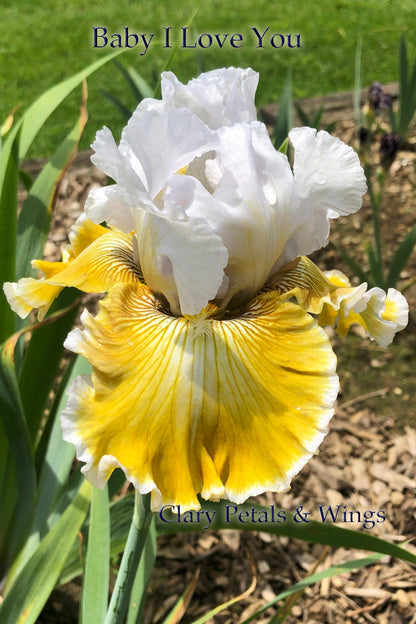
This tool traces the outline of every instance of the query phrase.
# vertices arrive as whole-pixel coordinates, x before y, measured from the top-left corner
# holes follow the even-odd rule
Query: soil
[[[345,510],[384,511],[385,521],[365,530],[360,522],[344,524],[399,543],[416,537],[416,338],[415,325],[416,283],[405,290],[411,311],[408,327],[396,336],[394,343],[385,350],[368,340],[358,328],[341,340],[332,329],[330,335],[338,360],[341,389],[330,431],[319,450],[295,479],[290,490],[278,495],[267,493],[252,500],[293,512],[299,504],[312,512],[312,518],[318,519],[318,505],[345,506]],[[245,592],[244,597],[220,612],[214,620],[221,624],[241,623],[282,591],[314,570],[320,570],[347,560],[368,556],[367,552],[328,548],[261,532],[225,531],[202,531],[194,534],[159,538],[157,563],[149,586],[145,624],[161,622],[195,576],[199,575],[192,598],[182,621],[191,623],[215,607]],[[416,624],[416,568],[387,556],[371,566],[323,581],[305,590],[288,612],[286,623],[331,624]],[[381,208],[383,255],[386,267],[403,236],[416,224],[416,157],[411,138],[406,149],[399,151],[387,172]],[[60,244],[66,241],[70,226],[81,212],[87,194],[92,187],[106,183],[106,177],[90,165],[88,152],[78,156],[60,187],[51,234],[45,250],[47,259],[58,259]],[[355,215],[332,222],[330,239],[345,250],[366,269],[365,243],[372,240],[372,221],[370,204],[367,196],[363,208]],[[55,591],[39,619],[39,624],[72,624],[78,621],[80,583],[75,581]],[[339,94],[329,101],[322,125],[336,118],[335,134],[356,148],[357,140],[349,94]],[[335,248],[329,246],[312,257],[322,269],[338,268],[351,277],[351,272]],[[416,272],[416,255],[414,251],[398,285],[400,290],[409,285]],[[378,148],[374,144],[370,158],[373,165],[379,164]],[[304,109],[316,110],[321,103],[315,100],[304,103]],[[266,623],[274,613],[273,607],[257,619]],[[28,170],[36,171],[39,163],[27,163]],[[416,545],[409,543],[405,547],[416,555]],[[250,593],[246,591],[253,582],[255,587]],[[264,112],[273,115],[274,106]],[[335,116],[331,104],[337,102]]]

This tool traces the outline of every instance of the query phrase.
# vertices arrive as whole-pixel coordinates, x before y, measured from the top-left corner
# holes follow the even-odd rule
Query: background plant
[[[385,250],[382,239],[380,213],[382,209],[384,186],[389,176],[390,168],[399,149],[404,146],[413,124],[416,110],[416,57],[411,68],[409,66],[405,35],[401,35],[398,59],[399,93],[396,106],[378,83],[373,84],[376,88],[376,101],[372,100],[372,88],[369,93],[369,103],[365,107],[365,115],[359,107],[362,82],[362,66],[361,62],[362,40],[359,40],[356,51],[355,72],[355,112],[358,134],[361,139],[360,155],[364,163],[373,224],[373,242],[366,242],[366,252],[369,270],[364,270],[360,264],[339,246],[336,248],[355,275],[372,286],[378,286],[385,290],[396,287],[416,244],[416,226],[409,230],[392,254],[390,264],[386,266]],[[374,142],[379,142],[380,164],[375,166],[372,162],[371,151]],[[411,281],[401,289],[406,290],[415,280]],[[362,122],[368,123],[363,129]],[[379,118],[383,116],[383,109],[385,114],[379,123]]]

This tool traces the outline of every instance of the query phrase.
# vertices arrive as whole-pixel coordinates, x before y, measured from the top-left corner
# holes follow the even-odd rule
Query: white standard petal
[[[84,208],[89,219],[95,223],[100,223],[104,222],[126,233],[131,232],[134,228],[134,223],[131,211],[131,200],[129,195],[120,185],[112,185],[102,188],[93,188],[87,197]]]
[[[129,232],[133,229],[131,212],[131,208],[138,203],[146,205],[149,201],[148,194],[144,183],[145,177],[140,163],[134,162],[121,152],[117,146],[110,130],[105,127],[97,133],[95,140],[91,147],[96,152],[90,157],[93,163],[117,183],[104,188],[91,190],[85,204],[85,210],[89,219],[96,223],[105,222],[125,232]]]
[[[236,124],[231,127],[224,127],[219,131],[220,143],[214,159],[206,161],[206,177],[213,192],[213,197],[217,202],[205,217],[223,240],[229,252],[229,261],[226,271],[229,281],[226,303],[234,297],[233,303],[250,298],[263,287],[273,267],[283,252],[287,241],[293,230],[293,221],[290,209],[293,184],[293,177],[286,157],[273,148],[264,125],[258,122],[247,124]],[[191,210],[198,208],[196,203]]]
[[[353,149],[324,131],[317,132],[310,128],[295,128],[288,134],[295,150],[294,163],[294,185],[296,201],[293,218],[297,225],[295,232],[289,240],[285,260],[287,261],[298,255],[306,255],[326,245],[329,232],[329,219],[356,212],[361,206],[363,195],[366,191],[365,176],[358,157]]]
[[[102,130],[97,132],[95,140],[91,146],[95,153],[90,157],[93,164],[116,182],[123,186],[132,190],[137,186],[144,190],[144,176],[142,168],[138,167],[135,171],[131,166],[131,164],[120,151],[109,128],[104,127]]]
[[[197,78],[191,80],[185,85],[179,81],[173,73],[169,72],[162,73],[162,99],[171,106],[188,108],[207,124],[211,128],[215,130],[223,126],[228,126],[237,123],[248,123],[256,119],[256,111],[254,99],[259,77],[258,73],[249,68],[245,69],[230,67],[210,71],[202,74]]]
[[[132,163],[132,158],[142,166],[146,181],[147,190],[152,199],[157,195],[171,175],[190,163],[194,158],[214,149],[218,143],[217,135],[193,113],[183,108],[179,109],[168,108],[162,101],[157,108],[138,107],[123,131],[120,149]]]

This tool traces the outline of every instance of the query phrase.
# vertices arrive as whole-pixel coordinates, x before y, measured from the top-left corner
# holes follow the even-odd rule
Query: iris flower
[[[337,138],[310,128],[293,128],[289,136],[294,152],[293,171],[287,157],[273,148],[265,126],[256,119],[254,97],[259,75],[250,69],[227,68],[208,72],[184,85],[170,72],[162,74],[162,100],[143,99],[123,131],[119,147],[107,127],[97,133],[92,161],[114,181],[112,185],[90,191],[84,213],[73,228],[61,262],[33,261],[44,276],[38,280],[27,278],[4,288],[12,308],[23,317],[36,307],[41,319],[60,290],[68,285],[86,292],[107,292],[95,317],[85,310],[81,317],[83,329],[75,328],[64,343],[68,349],[85,357],[92,365],[92,376],[75,379],[62,420],[64,438],[75,445],[84,473],[92,483],[102,488],[116,466],[121,467],[140,494],[152,492],[152,509],[171,503],[190,510],[201,507],[197,495],[214,501],[224,497],[237,503],[262,492],[284,490],[324,439],[338,391],[336,359],[322,324],[333,323],[344,336],[352,323],[358,323],[384,347],[407,322],[407,302],[397,291],[354,286],[338,271],[323,273],[305,256],[327,244],[330,220],[359,210],[367,185],[356,153]]]

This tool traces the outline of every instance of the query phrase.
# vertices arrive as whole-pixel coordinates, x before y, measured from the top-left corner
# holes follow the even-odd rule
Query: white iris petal
[[[368,335],[384,348],[388,346],[393,340],[395,334],[406,326],[408,321],[408,305],[403,295],[394,289],[390,288],[387,294],[380,288],[374,287],[365,293],[361,300],[356,303],[353,308],[354,312],[359,313],[365,324]]]
[[[330,219],[356,212],[361,206],[362,196],[366,191],[365,176],[358,157],[353,149],[324,131],[317,132],[310,128],[294,128],[288,135],[295,149],[294,166],[294,185],[297,202],[293,206],[293,215],[297,228],[288,242],[288,252],[284,260],[288,261],[299,255],[307,255],[327,244]]]
[[[157,195],[171,175],[190,163],[194,158],[215,148],[218,143],[217,135],[197,117],[191,112],[183,108],[171,109],[162,103],[158,109],[142,110],[140,104],[123,131],[121,149],[125,151],[127,146],[140,163],[143,168],[147,183],[147,189],[152,199]]]
[[[195,114],[214,130],[219,128],[237,123],[247,123],[256,120],[256,110],[254,102],[255,93],[258,83],[259,75],[249,68],[243,70],[231,67],[207,72],[192,80],[186,85],[182,84],[172,72],[166,72],[162,74],[162,99],[172,107],[186,107]]]
[[[176,213],[176,220],[163,218],[163,214],[149,214],[142,211],[136,211],[136,228],[141,268],[146,282],[154,292],[163,294],[169,302],[172,312],[192,315],[197,314],[205,307],[209,300],[214,299],[224,279],[224,270],[228,260],[228,253],[221,237],[216,234],[206,219],[188,214],[193,203],[197,202],[201,203],[201,192],[203,192],[206,206],[213,201],[211,197],[195,179],[189,177],[185,185],[178,184],[184,176],[173,176],[165,193],[167,197],[163,209],[172,215]],[[175,182],[181,187],[175,195]]]

